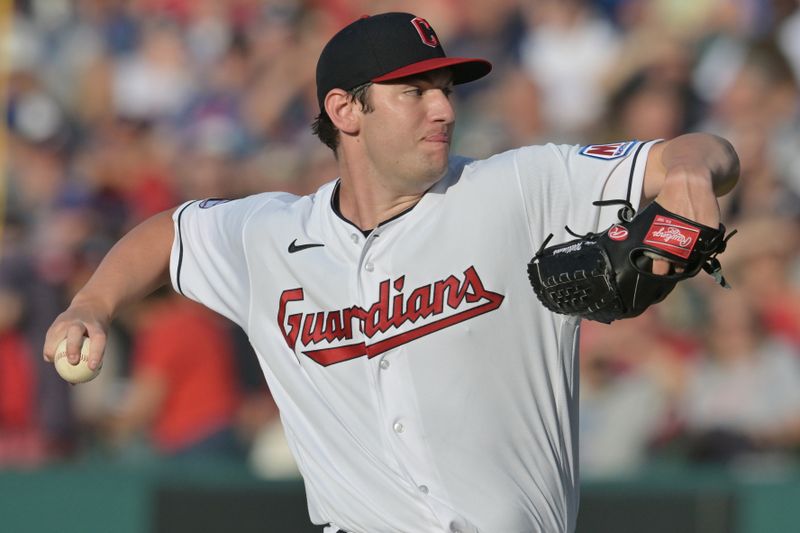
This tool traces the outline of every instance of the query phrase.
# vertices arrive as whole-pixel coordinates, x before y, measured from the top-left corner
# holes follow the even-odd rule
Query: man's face
[[[362,115],[360,136],[364,144],[366,154],[373,169],[395,189],[410,192],[421,192],[440,179],[446,171],[455,118],[454,110],[449,99],[452,88],[452,75],[445,69],[387,83],[377,83],[370,87],[369,101],[374,111]]]

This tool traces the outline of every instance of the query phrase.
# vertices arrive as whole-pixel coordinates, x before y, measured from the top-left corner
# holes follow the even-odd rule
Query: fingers
[[[65,339],[67,323],[63,321],[62,322],[60,316],[50,327],[47,331],[43,351],[44,360],[51,363],[54,361],[56,350],[61,340]]]
[[[652,265],[652,273],[658,275],[665,275],[669,274],[671,266],[669,262],[665,260],[661,259],[654,259]]]
[[[100,367],[106,345],[107,337],[106,333],[100,327],[90,327],[88,333],[89,333],[90,343],[89,355],[87,363],[90,369],[95,370]]]
[[[80,321],[70,321],[68,322],[57,319],[47,332],[43,355],[45,360],[49,362],[53,362],[58,346],[62,340],[67,339],[67,356],[70,363],[75,365],[79,361],[83,337],[87,331],[85,326]]]
[[[86,330],[85,326],[81,323],[73,322],[67,329],[66,335],[67,343],[67,357],[70,364],[74,365],[79,362],[81,350],[84,334]]]
[[[650,251],[643,251],[644,255],[652,260],[651,272],[656,275],[667,275],[683,273],[685,269],[684,266],[669,260],[657,254]]]
[[[65,339],[67,340],[66,352],[69,363],[74,365],[79,362],[84,337],[89,337],[90,343],[87,365],[93,370],[100,368],[107,340],[107,333],[100,323],[92,321],[84,321],[74,318],[66,318],[67,312],[58,317],[48,330],[43,351],[44,360],[53,363],[58,345]]]

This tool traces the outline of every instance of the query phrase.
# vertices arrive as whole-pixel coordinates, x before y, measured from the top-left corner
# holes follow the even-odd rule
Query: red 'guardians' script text
[[[419,326],[369,344],[362,342],[304,351],[305,355],[321,365],[326,366],[366,355],[370,358],[424,336],[497,309],[504,299],[503,295],[486,290],[475,268],[471,266],[465,271],[462,279],[452,275],[445,279],[419,287],[407,294],[404,291],[405,275],[393,280],[383,280],[379,286],[379,299],[367,309],[355,306],[339,310],[289,314],[286,309],[293,304],[304,300],[303,288],[285,290],[280,297],[278,316],[279,327],[289,347],[294,350],[298,340],[307,348],[315,344],[352,340],[354,327],[368,339],[380,333],[399,328],[406,323],[416,323],[422,319]],[[453,314],[443,316],[447,310],[458,310]]]

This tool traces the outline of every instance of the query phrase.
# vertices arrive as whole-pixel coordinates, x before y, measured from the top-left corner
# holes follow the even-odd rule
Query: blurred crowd
[[[214,453],[245,461],[265,476],[295,475],[282,438],[276,410],[243,332],[223,319],[165,289],[124,311],[113,326],[101,376],[87,385],[68,386],[41,357],[45,331],[117,239],[146,217],[193,198],[236,197],[276,189],[304,195],[337,176],[332,154],[309,130],[317,111],[313,71],[321,48],[337,29],[366,12],[412,11],[432,22],[448,54],[488,58],[495,66],[490,77],[456,90],[457,123],[454,152],[478,158],[521,145],[548,142],[583,144],[673,137],[688,131],[707,131],[729,138],[741,156],[741,185],[722,202],[724,222],[737,231],[721,261],[734,291],[721,290],[705,273],[678,287],[666,301],[638,318],[609,325],[586,323],[582,326],[581,445],[583,474],[590,477],[628,473],[661,457],[726,464],[759,456],[795,457],[800,450],[800,247],[800,3],[796,0],[306,0],[16,0],[5,42],[7,94],[0,261],[0,466],[38,466],[92,455],[130,461],[143,454],[168,458]]]

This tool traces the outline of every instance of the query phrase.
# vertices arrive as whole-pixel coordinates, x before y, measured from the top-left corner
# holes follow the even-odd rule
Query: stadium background
[[[797,236],[800,211],[800,7],[795,0],[432,0],[419,1],[309,0],[0,0],[0,91],[5,127],[0,137],[0,475],[0,530],[14,532],[309,531],[302,488],[284,445],[274,406],[240,330],[163,292],[125,311],[114,324],[102,376],[90,384],[70,388],[40,358],[44,332],[116,239],[146,217],[190,198],[235,197],[272,189],[307,194],[336,176],[332,155],[309,131],[316,109],[313,74],[318,52],[335,30],[363,13],[391,10],[413,11],[431,21],[450,55],[487,57],[495,66],[491,77],[457,90],[456,152],[475,157],[538,142],[592,143],[671,137],[687,131],[704,130],[728,137],[741,155],[742,177],[738,189],[722,201],[725,222],[739,230],[722,262],[736,290],[721,291],[704,275],[680,287],[664,303],[639,318],[606,326],[586,323],[583,333],[581,439],[583,495],[579,532],[789,533],[800,523],[800,287]],[[217,358],[220,371],[192,385],[173,367],[200,355]],[[175,408],[164,395],[197,387],[221,392],[196,395],[197,406]]]

